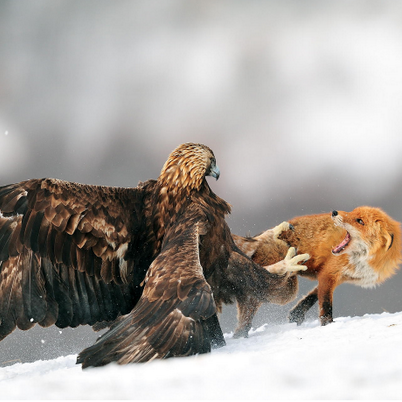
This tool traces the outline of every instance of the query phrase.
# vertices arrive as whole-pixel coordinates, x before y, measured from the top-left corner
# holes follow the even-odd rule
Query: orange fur
[[[296,322],[300,325],[303,321],[306,313],[318,299],[322,326],[333,321],[332,314],[332,298],[334,289],[342,283],[346,282],[365,287],[374,287],[393,275],[401,261],[401,232],[400,225],[379,208],[363,206],[355,209],[351,212],[335,211],[331,214],[323,214],[298,217],[291,220],[294,230],[281,233],[279,237],[298,249],[298,252],[310,254],[310,259],[306,262],[307,270],[298,273],[309,278],[318,280],[318,286],[296,305],[290,314],[290,322]]]

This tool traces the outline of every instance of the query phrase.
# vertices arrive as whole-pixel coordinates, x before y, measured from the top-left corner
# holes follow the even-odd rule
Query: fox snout
[[[335,225],[338,226],[342,226],[343,220],[342,216],[341,216],[337,210],[333,210],[332,213],[332,220],[333,220]]]

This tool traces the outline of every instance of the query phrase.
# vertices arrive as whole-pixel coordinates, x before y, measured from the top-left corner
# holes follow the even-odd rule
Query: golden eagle
[[[212,192],[205,178],[211,176],[218,179],[220,173],[212,150],[205,145],[187,143],[179,146],[171,153],[157,180],[148,180],[131,189],[78,184],[54,179],[34,179],[0,187],[0,341],[17,327],[25,331],[37,323],[43,326],[73,327],[84,324],[95,326],[110,325],[110,329],[93,345],[80,353],[77,360],[83,367],[103,365],[113,361],[121,364],[209,352],[212,346],[223,346],[225,342],[216,314],[216,304],[226,303],[248,294],[262,301],[269,299],[271,290],[283,285],[286,269],[274,274],[254,263],[236,247],[225,219],[231,206]]]

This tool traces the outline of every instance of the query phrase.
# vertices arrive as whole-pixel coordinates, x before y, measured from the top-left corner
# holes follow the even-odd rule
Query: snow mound
[[[231,334],[226,334],[227,346],[209,354],[127,366],[110,365],[105,367],[82,371],[75,363],[76,356],[72,355],[52,360],[21,364],[0,368],[1,399],[176,399],[180,400],[225,399],[402,399],[402,352],[400,346],[402,335],[402,312],[391,314],[387,313],[357,317],[337,318],[335,323],[322,328],[317,320],[305,323],[299,327],[294,324],[266,325],[251,331],[249,339],[233,339]]]

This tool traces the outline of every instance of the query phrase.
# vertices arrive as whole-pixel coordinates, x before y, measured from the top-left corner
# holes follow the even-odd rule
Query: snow
[[[317,320],[307,322],[298,328],[296,324],[264,325],[252,331],[248,339],[233,339],[231,334],[225,334],[227,346],[205,355],[156,361],[145,364],[124,366],[112,365],[84,370],[75,364],[76,354],[52,360],[21,364],[0,368],[1,399],[175,399],[179,400],[228,399],[402,399],[402,352],[400,346],[402,335],[402,312],[365,315],[361,317],[338,317],[334,323],[322,328]]]

